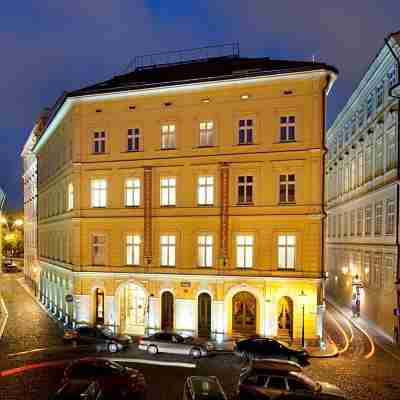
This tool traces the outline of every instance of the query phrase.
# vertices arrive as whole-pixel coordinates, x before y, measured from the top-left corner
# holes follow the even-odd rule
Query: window
[[[201,267],[212,267],[213,265],[213,239],[212,235],[202,235],[198,236],[198,265]]]
[[[174,235],[164,235],[160,237],[161,249],[161,266],[175,266],[176,264],[176,236]]]
[[[91,203],[92,207],[106,207],[107,197],[107,181],[104,179],[97,179],[91,181]]]
[[[371,235],[372,231],[372,206],[367,206],[365,209],[365,235]]]
[[[140,205],[140,179],[138,178],[130,178],[125,181],[125,206],[130,207],[136,207]]]
[[[360,186],[363,184],[364,180],[364,163],[363,152],[362,150],[358,152],[358,186]]]
[[[286,390],[286,386],[285,379],[284,377],[276,376],[271,376],[268,381],[268,388],[270,388],[280,390]]]
[[[357,211],[357,234],[358,236],[362,236],[363,232],[363,208],[359,208]]]
[[[395,132],[393,129],[391,132],[387,134],[387,149],[386,166],[386,170],[392,170],[396,165],[396,147],[395,136]]]
[[[98,132],[94,132],[93,152],[93,153],[98,154],[105,153],[106,149],[106,134],[104,131],[100,131]]]
[[[375,176],[380,176],[383,172],[383,139],[384,138],[380,137],[376,139],[375,148]]]
[[[364,109],[362,106],[358,111],[358,126],[361,128],[363,126],[364,122]]]
[[[175,149],[176,147],[176,129],[175,124],[163,124],[161,127],[161,148],[164,149]]]
[[[238,203],[241,204],[251,204],[253,201],[253,176],[239,176],[238,179]]]
[[[213,205],[214,201],[214,177],[212,176],[202,176],[198,177],[198,204],[201,205]]]
[[[356,217],[355,210],[352,210],[350,214],[350,236],[354,236],[355,234],[355,229]]]
[[[336,215],[333,215],[332,218],[332,237],[335,238],[336,236]]]
[[[280,141],[283,142],[295,141],[295,137],[296,125],[295,116],[281,116],[280,119]]]
[[[97,234],[92,236],[92,259],[93,265],[104,265],[105,263],[105,235],[97,235]]]
[[[128,135],[127,150],[130,151],[139,151],[140,130],[139,128],[138,128],[130,128],[132,129],[128,129]]]
[[[126,261],[127,265],[140,265],[140,249],[141,239],[139,235],[127,235],[126,238]]]
[[[237,267],[240,268],[249,268],[253,267],[253,263],[254,241],[254,237],[251,235],[238,235],[236,238],[236,245]]]
[[[346,237],[347,237],[348,233],[348,213],[346,212],[344,212],[343,217],[343,225],[344,223],[343,232],[343,236]]]
[[[351,160],[350,168],[351,168],[350,174],[351,178],[351,181],[350,186],[351,184],[350,190],[355,189],[357,185],[357,180],[356,161],[356,157],[354,156]]]
[[[68,210],[72,210],[74,207],[74,187],[72,183],[69,183],[68,186]]]
[[[280,203],[294,203],[295,201],[295,175],[293,174],[282,174],[284,175],[280,175],[279,182],[280,180],[280,195],[279,199]]]
[[[383,206],[382,202],[378,202],[380,203],[375,204],[375,235],[380,235],[382,234],[383,214]]]
[[[367,119],[371,117],[373,110],[373,97],[372,93],[368,96],[366,104],[366,113]]]
[[[367,148],[366,146],[365,161],[365,177],[366,181],[369,181],[372,177],[372,148],[371,144],[368,144]]]
[[[252,119],[240,119],[238,122],[238,144],[253,144],[254,134],[254,120]]]
[[[394,200],[390,199],[389,198],[386,202],[386,214],[385,229],[385,233],[389,235],[393,234],[394,233],[395,219],[395,204]]]
[[[340,238],[341,236],[342,217],[342,216],[340,213],[337,217],[337,237]]]
[[[379,85],[376,90],[376,99],[377,105],[376,103],[377,108],[378,108],[383,105],[384,97],[384,87],[383,83]]]
[[[162,178],[161,181],[161,202],[160,200],[161,206],[175,206],[176,204],[176,178]]]
[[[200,130],[199,133],[200,133],[199,140],[199,146],[204,147],[213,146],[214,144],[214,122],[212,121],[201,121],[199,125]]]
[[[278,235],[278,269],[295,269],[295,263],[296,241],[296,237],[293,235]]]
[[[390,89],[395,86],[396,82],[397,82],[396,73],[396,67],[394,67],[388,72],[387,76],[388,82],[388,88]]]

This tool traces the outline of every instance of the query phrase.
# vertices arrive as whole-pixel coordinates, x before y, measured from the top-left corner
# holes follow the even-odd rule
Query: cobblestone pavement
[[[34,369],[0,378],[0,400],[45,400],[57,388],[65,365],[69,360],[91,353],[86,349],[75,349],[62,344],[58,329],[54,323],[16,281],[16,275],[1,275],[0,280],[0,287],[10,315],[4,338],[0,343],[0,372],[8,369],[50,360],[65,360],[65,364]],[[368,399],[379,400],[400,400],[400,359],[396,359],[378,347],[370,358],[364,358],[371,350],[370,342],[365,335],[355,328],[350,326],[343,316],[329,307],[329,312],[327,322],[328,332],[341,350],[345,347],[345,339],[335,321],[341,326],[348,338],[352,339],[347,351],[335,358],[311,360],[311,365],[305,368],[305,372],[317,380],[328,381],[339,386],[354,400]],[[139,364],[129,364],[142,370],[145,374],[149,389],[149,399],[166,400],[176,400],[181,399],[183,384],[188,375],[215,375],[219,377],[223,386],[229,397],[233,397],[241,365],[237,357],[231,354],[217,354],[198,361],[195,368],[184,368]],[[133,349],[127,353],[118,353],[115,357],[142,357],[148,359],[155,358]],[[157,360],[193,362],[185,357],[158,355]],[[44,346],[47,350],[31,353],[30,351]],[[12,353],[27,352],[13,357]]]

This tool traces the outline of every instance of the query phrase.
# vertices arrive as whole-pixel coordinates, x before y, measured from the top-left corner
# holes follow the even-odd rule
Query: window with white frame
[[[238,176],[238,204],[251,204],[253,201],[253,176]]]
[[[141,239],[140,235],[127,235],[126,238],[126,261],[127,265],[140,265],[140,251]]]
[[[368,181],[372,178],[372,164],[373,160],[372,149],[372,145],[369,143],[366,148],[365,155],[365,180]]]
[[[140,179],[138,178],[130,178],[125,180],[125,206],[130,207],[136,207],[140,205]]]
[[[279,178],[280,190],[280,194],[279,199],[280,203],[294,203],[295,201],[295,184],[296,186],[295,178],[295,174],[281,174]]]
[[[278,269],[295,269],[296,240],[296,235],[278,235]]]
[[[130,128],[129,130],[128,128],[127,146],[127,150],[130,151],[139,151],[140,135],[140,129],[138,128]]]
[[[211,235],[199,235],[198,238],[198,265],[201,267],[212,267],[213,265],[213,236]]]
[[[161,125],[161,148],[164,149],[175,149],[176,147],[176,128],[175,124],[165,124]]]
[[[356,162],[356,158],[354,154],[354,157],[352,157],[350,166],[351,170],[351,184],[350,190],[356,188],[357,184],[357,177]]]
[[[379,202],[375,204],[375,227],[374,231],[375,235],[380,235],[382,234],[383,216],[383,203],[381,202]]]
[[[248,119],[239,119],[238,122],[238,144],[253,144],[254,136],[255,123],[254,119],[250,118],[246,118]]]
[[[160,198],[160,202],[161,206],[175,206],[176,204],[176,178],[172,177],[164,177],[166,178],[161,178],[160,185],[160,191],[161,189]]]
[[[104,234],[96,234],[92,235],[92,261],[93,265],[105,265],[105,248],[106,238]]]
[[[354,236],[355,234],[356,216],[355,210],[352,210],[350,213],[350,236]]]
[[[374,102],[373,104],[374,98],[372,93],[367,97],[366,106],[366,115],[367,119],[370,118],[373,112],[373,110]]]
[[[176,264],[176,236],[174,235],[162,235],[160,238],[161,254],[161,258],[160,260],[161,266],[175,266]]]
[[[357,234],[358,236],[362,236],[363,232],[363,208],[359,208],[357,211]]]
[[[254,235],[236,235],[236,248],[237,268],[249,268],[253,267],[254,247]]]
[[[95,179],[91,181],[91,206],[94,207],[106,207],[107,199],[107,180],[105,179]]]
[[[376,139],[375,148],[375,176],[380,176],[383,172],[383,138],[381,135],[380,137]]]
[[[292,115],[286,115],[280,117],[280,141],[282,142],[286,142],[295,141],[296,137],[296,117]]]
[[[396,73],[397,69],[398,68],[394,67],[388,72],[387,76],[388,82],[388,87],[389,91],[392,87],[394,87],[397,81],[397,78]]]
[[[378,108],[383,105],[384,99],[384,86],[382,82],[377,88],[376,91],[376,104],[377,108]]]
[[[201,205],[213,205],[214,201],[214,177],[212,176],[202,176],[198,177],[198,204]]]
[[[393,199],[387,199],[386,204],[386,215],[385,228],[385,232],[387,235],[391,235],[394,233],[395,219],[395,203]]]
[[[95,133],[94,131],[93,142],[93,153],[98,154],[105,153],[106,149],[106,133],[103,131],[96,131]]]
[[[68,186],[68,210],[72,210],[74,207],[74,188],[73,183],[69,183]]]
[[[362,150],[358,152],[358,186],[360,186],[363,184],[364,180],[364,155]]]
[[[372,206],[370,205],[365,208],[365,235],[371,235],[372,231]]]
[[[204,120],[206,121],[201,121],[199,124],[199,146],[203,147],[207,147],[215,145],[214,144],[214,121],[210,120]]]
[[[396,146],[395,135],[395,131],[394,129],[388,133],[387,136],[386,167],[386,168],[389,171],[396,167]]]

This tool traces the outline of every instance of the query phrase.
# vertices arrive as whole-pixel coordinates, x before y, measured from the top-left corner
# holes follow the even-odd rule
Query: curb
[[[0,340],[3,336],[4,332],[8,319],[8,311],[5,305],[4,299],[2,297],[0,292],[0,314],[1,316],[0,321],[1,319],[0,326]]]

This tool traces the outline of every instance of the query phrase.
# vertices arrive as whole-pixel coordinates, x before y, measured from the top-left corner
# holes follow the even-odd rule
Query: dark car
[[[272,400],[297,400],[317,399],[320,400],[346,400],[347,398],[343,391],[335,386],[325,382],[316,382],[303,373],[294,371],[290,368],[275,366],[271,368],[252,369],[247,373],[240,375],[237,391],[237,400],[263,400],[267,399]]]
[[[132,343],[132,339],[128,336],[124,335],[114,335],[112,331],[105,327],[97,327],[83,326],[72,330],[70,329],[65,330],[63,337],[64,342],[78,344],[83,344],[95,346],[98,351],[107,351],[113,353],[126,348]]]
[[[106,359],[98,358],[84,358],[72,362],[64,371],[63,383],[80,380],[91,381],[96,380],[101,389],[101,391],[104,395],[111,393],[122,398],[131,396],[137,399],[145,398],[146,383],[143,374],[138,370],[125,367],[116,362],[110,361]]]
[[[285,359],[297,362],[302,365],[307,364],[308,354],[306,350],[302,348],[296,349],[291,348],[283,342],[270,338],[256,337],[239,341],[236,345],[235,350],[235,354],[241,356],[243,360],[274,358],[278,358]]]
[[[71,380],[63,383],[56,393],[50,396],[49,400],[97,400],[100,389],[99,385],[96,381],[84,380]]]
[[[213,376],[189,376],[184,385],[183,400],[204,400],[208,399],[213,400],[228,400],[217,377]]]

